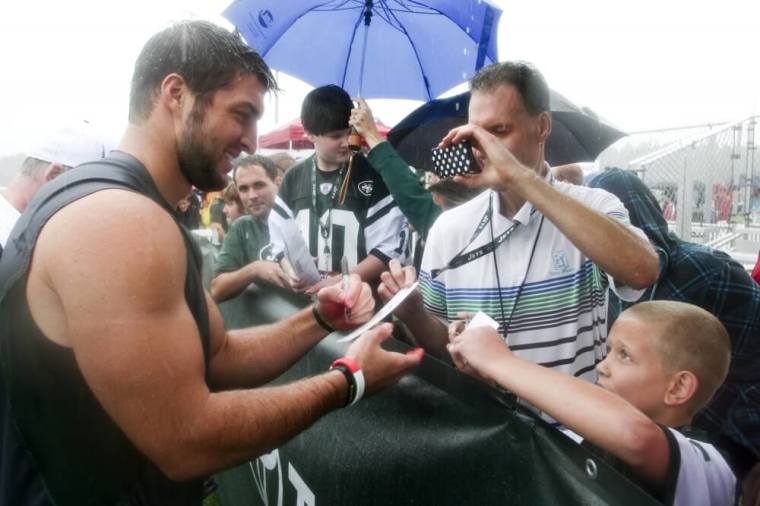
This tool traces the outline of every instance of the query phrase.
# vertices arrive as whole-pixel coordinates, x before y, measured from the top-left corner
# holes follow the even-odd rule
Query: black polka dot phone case
[[[436,147],[432,149],[432,156],[434,172],[441,178],[451,178],[457,175],[476,173],[480,171],[472,153],[471,146],[469,142],[465,140],[457,144],[453,144],[447,148],[441,149]]]

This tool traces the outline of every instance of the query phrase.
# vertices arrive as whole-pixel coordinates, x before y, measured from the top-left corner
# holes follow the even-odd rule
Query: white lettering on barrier
[[[274,450],[268,454],[264,455],[249,463],[256,488],[262,501],[265,506],[272,504],[279,506],[283,506],[284,491],[282,470],[283,464],[280,458],[279,450]],[[314,494],[291,463],[288,463],[288,480],[292,485],[296,493],[295,506],[316,506],[316,499]],[[277,486],[276,502],[270,501],[270,495],[268,492],[267,477],[276,474]]]
[[[316,503],[314,494],[305,483],[295,469],[291,463],[288,463],[288,478],[295,488],[297,493],[296,502],[296,506],[315,506]]]

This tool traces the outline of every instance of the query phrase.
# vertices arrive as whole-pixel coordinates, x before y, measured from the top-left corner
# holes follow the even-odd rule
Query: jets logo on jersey
[[[274,244],[270,243],[261,248],[259,255],[259,259],[265,261],[275,261],[275,257],[273,249],[273,245]]]
[[[371,180],[365,180],[367,181],[358,182],[357,187],[360,192],[367,197],[370,197],[372,193],[373,189],[373,181]]]
[[[334,185],[330,182],[325,182],[320,184],[320,192],[324,195],[328,195],[332,190]]]

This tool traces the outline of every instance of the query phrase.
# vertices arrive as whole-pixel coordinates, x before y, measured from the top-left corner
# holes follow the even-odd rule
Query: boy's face
[[[608,353],[605,359],[597,365],[598,384],[604,388],[615,393],[632,404],[651,418],[656,420],[665,407],[664,400],[670,381],[670,375],[664,370],[654,345],[653,336],[656,330],[648,323],[623,315],[615,322],[607,339]]]
[[[350,129],[344,129],[328,132],[322,135],[317,135],[309,134],[308,137],[310,141],[314,143],[317,156],[324,162],[332,165],[346,163],[350,156],[350,151],[348,147],[348,138],[350,133]]]

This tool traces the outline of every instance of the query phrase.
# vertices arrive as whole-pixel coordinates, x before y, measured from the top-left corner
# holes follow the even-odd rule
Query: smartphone
[[[444,149],[440,149],[436,147],[432,148],[432,157],[434,172],[441,178],[451,178],[458,175],[478,173],[480,169],[474,157],[469,141],[465,140]]]

